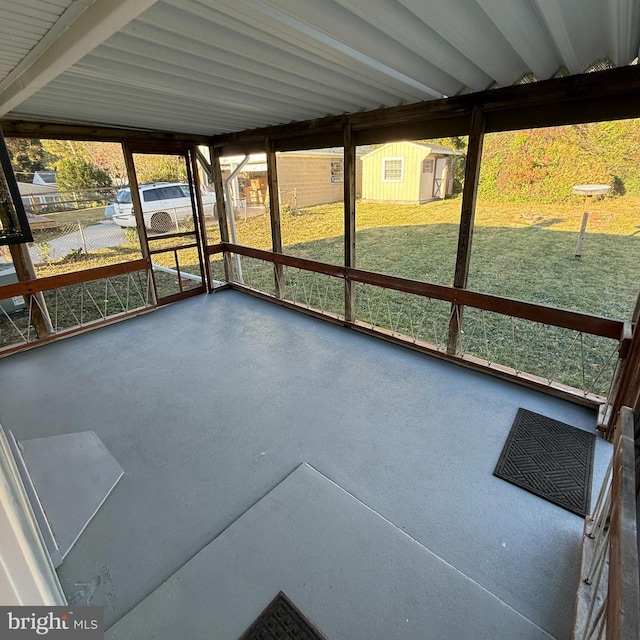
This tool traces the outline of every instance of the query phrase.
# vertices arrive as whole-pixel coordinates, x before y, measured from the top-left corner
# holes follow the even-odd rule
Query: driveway
[[[82,234],[79,229],[51,240],[47,243],[50,248],[48,259],[53,260],[62,258],[74,250],[81,249],[88,253],[95,250],[122,245],[127,242],[125,231],[110,220],[104,220],[99,223],[82,228]],[[30,245],[29,250],[33,263],[40,263],[44,261],[44,257],[35,245]]]

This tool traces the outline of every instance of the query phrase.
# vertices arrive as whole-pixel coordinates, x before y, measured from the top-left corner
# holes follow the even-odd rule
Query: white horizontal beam
[[[90,4],[85,0],[76,0],[58,20],[52,28],[0,85],[0,116],[4,115],[19,105],[48,83],[155,3],[156,0],[96,0]]]

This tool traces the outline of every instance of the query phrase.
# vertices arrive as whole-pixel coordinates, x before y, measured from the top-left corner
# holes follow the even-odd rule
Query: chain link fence
[[[112,221],[107,219],[97,220],[79,219],[75,221],[67,221],[45,229],[33,229],[34,242],[29,244],[29,252],[34,265],[41,265],[80,257],[97,253],[102,250],[137,243],[137,233],[135,229],[124,229],[118,226]]]
[[[38,187],[37,191],[22,195],[22,202],[27,213],[38,215],[64,211],[81,210],[94,207],[102,207],[115,200],[118,192],[123,186],[115,186],[73,190],[59,190],[53,185],[42,186],[38,185],[30,186],[34,189]]]

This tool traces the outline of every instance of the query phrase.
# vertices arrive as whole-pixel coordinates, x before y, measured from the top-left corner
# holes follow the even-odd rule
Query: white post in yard
[[[582,249],[589,217],[593,195],[606,195],[609,191],[611,187],[609,185],[597,184],[591,185],[577,185],[573,187],[573,193],[576,194],[585,196],[585,203],[583,215],[576,248],[575,257],[582,257]]]

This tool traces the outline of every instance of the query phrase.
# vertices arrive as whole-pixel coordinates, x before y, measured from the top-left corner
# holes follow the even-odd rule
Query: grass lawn
[[[593,203],[582,258],[574,256],[583,207],[582,198],[568,204],[539,205],[478,202],[468,286],[474,290],[554,306],[629,320],[640,288],[640,203],[637,197],[606,198]],[[461,200],[457,198],[420,205],[357,202],[356,264],[358,268],[446,285],[453,283]],[[605,394],[609,379],[600,372],[609,361],[616,345],[608,341],[470,309],[464,312],[462,346],[465,352],[588,390]],[[359,284],[356,298],[358,319],[444,347],[450,310],[448,304]],[[284,252],[296,256],[337,264],[343,264],[343,205],[339,202],[281,215]],[[286,268],[286,297],[337,314],[343,313],[343,282]],[[42,276],[111,263],[139,255],[139,249],[133,244],[97,251],[78,260],[54,262],[41,269]],[[236,222],[238,243],[267,250],[271,248],[270,226],[266,215]],[[241,258],[245,283],[273,294],[273,266],[260,261]],[[200,273],[195,250],[181,251],[180,269],[196,274]],[[173,253],[156,255],[153,262],[175,269]],[[165,274],[158,279],[162,290],[176,287]],[[209,243],[220,240],[215,228],[210,229]],[[214,272],[221,274],[220,260],[214,260]]]
[[[474,233],[468,287],[474,290],[542,304],[624,319],[630,318],[640,287],[640,200],[634,196],[594,202],[581,259],[575,257],[575,247],[582,214],[582,202],[572,205],[544,205],[533,209],[528,205],[511,205],[479,202]],[[453,285],[460,207],[460,199],[454,199],[419,205],[396,205],[358,202],[357,209],[356,266],[363,269],[446,285]],[[295,215],[285,214],[282,218],[283,239],[289,239],[284,252],[297,256],[338,264],[343,263],[342,204],[315,207],[307,214]],[[250,228],[254,220],[245,222],[244,244],[269,249],[271,240],[263,234],[252,235]],[[327,226],[333,220],[333,230]]]
[[[582,215],[583,202],[559,205],[512,205],[478,202],[468,288],[487,293],[622,319],[630,319],[640,287],[640,208],[638,198],[627,197],[594,202],[582,258],[575,258],[575,248]],[[463,317],[462,352],[601,394],[606,394],[615,357],[615,342],[467,308]],[[356,262],[358,268],[448,285],[453,283],[461,200],[454,199],[420,205],[399,205],[358,202],[357,209]],[[356,295],[357,319],[445,348],[450,309],[449,304],[358,284]],[[337,264],[343,263],[342,203],[311,208],[304,213],[282,215],[282,235],[286,254]],[[338,314],[343,313],[342,283],[330,277],[306,274],[286,268],[285,297]],[[260,261],[242,258],[244,281],[251,286],[273,294],[273,267]],[[262,219],[237,223],[240,243],[269,250],[271,241]]]

